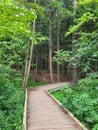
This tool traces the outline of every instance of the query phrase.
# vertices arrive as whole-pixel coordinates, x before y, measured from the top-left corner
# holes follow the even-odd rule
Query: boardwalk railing
[[[23,130],[26,130],[27,128],[27,120],[26,122],[27,118],[27,88],[25,91],[25,100],[24,109],[23,122]]]

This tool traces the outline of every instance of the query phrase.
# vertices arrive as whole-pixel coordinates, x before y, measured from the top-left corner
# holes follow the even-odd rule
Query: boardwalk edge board
[[[23,122],[23,130],[26,130],[27,126],[26,123],[27,125],[26,121],[27,123],[26,118],[27,120],[27,88],[25,91],[25,100],[24,109]]]
[[[65,108],[63,108],[61,103],[54,97],[49,93],[50,88],[49,90],[45,90],[45,91],[49,97],[50,96],[55,102],[56,103],[57,103],[64,112],[69,114],[71,118],[75,120],[77,123],[82,129],[83,130],[88,130],[78,119],[74,117],[74,116],[70,111]],[[54,89],[50,89],[53,90],[54,92]]]
[[[64,85],[70,85],[69,81],[68,83],[67,81],[66,84],[59,86],[55,87],[57,88],[52,88],[46,91],[57,91],[62,89],[66,86]]]

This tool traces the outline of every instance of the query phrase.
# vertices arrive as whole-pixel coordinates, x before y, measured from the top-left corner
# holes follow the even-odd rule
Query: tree
[[[52,20],[51,14],[49,14],[49,39],[50,37],[49,42],[49,67],[50,77],[52,84],[54,82],[53,73],[52,60],[52,22],[51,24]]]
[[[57,51],[61,50],[60,49],[60,31],[61,19],[59,17],[57,25]],[[60,79],[60,65],[61,64],[57,63],[57,80],[59,83]]]
[[[79,36],[76,37],[75,43],[74,43],[76,47],[75,51],[74,55],[75,54],[76,61],[75,65],[79,68],[80,72],[80,75],[84,75],[90,72],[94,72],[93,65],[94,60],[97,55],[94,57],[93,58],[93,54],[95,50],[92,48],[97,45],[96,44],[92,45],[93,42],[95,43],[97,42],[95,42],[97,38],[93,41],[93,40],[94,35],[96,37],[96,35],[97,30],[95,26],[96,26],[96,22],[97,18],[96,16],[98,15],[97,12],[96,7],[98,4],[98,2],[88,1],[85,0],[84,2],[80,1],[79,0],[77,10],[79,14],[79,15],[76,16],[78,17],[75,21],[76,25],[73,26],[69,28],[69,32],[67,32],[67,36],[68,35],[72,33],[74,33]],[[82,8],[83,12],[81,13],[79,12]],[[89,26],[89,28],[86,27]],[[90,51],[91,49],[91,53]],[[92,57],[91,55],[92,53]]]
[[[29,76],[31,64],[33,51],[34,41],[34,39],[33,39],[30,46],[30,51],[29,49],[29,48],[28,48],[26,56],[25,67],[24,77],[23,82],[23,87],[24,91],[26,88]],[[34,19],[32,33],[34,38],[35,31],[35,19]],[[35,5],[36,4],[36,0],[34,0]]]
[[[27,51],[25,65],[25,70],[23,82],[23,88],[25,91],[26,87],[28,81],[30,70],[32,58],[33,51],[34,41],[31,42],[30,50],[28,49]],[[33,26],[33,34],[34,36],[35,28],[35,21],[34,19]]]
[[[75,53],[76,49],[74,41],[76,40],[76,34],[74,32],[72,35],[72,49],[73,57],[72,70],[72,78],[73,82],[72,80],[73,84],[72,82],[73,85],[77,83],[78,79],[78,73],[77,66],[76,62],[77,64],[77,59],[75,57]],[[76,14],[77,0],[74,0],[73,4],[74,8],[73,15],[74,13],[74,21],[75,19]]]
[[[35,24],[36,15],[33,9],[28,9],[24,6],[16,3],[16,5],[13,4],[13,2],[9,4],[9,2],[7,3],[3,3],[5,4],[0,3],[0,5],[2,13],[0,20],[1,25],[0,30],[1,37],[0,37],[3,42],[3,40],[10,41],[18,37],[19,39],[19,36],[22,40],[22,37],[25,37],[30,40],[27,41],[30,41],[33,37],[34,36]],[[28,64],[28,69],[27,76],[29,75],[28,72],[29,74],[29,69],[30,67],[32,54],[31,54],[33,49],[33,45],[31,45],[30,56],[30,58]],[[32,34],[32,30],[30,26],[30,22],[33,22],[34,21],[33,29],[33,33]],[[8,42],[5,42],[7,47]],[[5,30],[5,31],[2,30],[6,29]],[[2,46],[3,48],[3,43]],[[5,7],[6,5],[6,9]],[[11,25],[13,26],[10,26]],[[11,64],[12,66],[12,63]]]
[[[68,10],[66,9],[65,2],[63,1],[59,1],[55,2],[57,3],[57,8],[56,13],[57,21],[56,19],[57,23],[57,40],[56,38],[57,42],[56,40],[57,44],[57,52],[59,52],[60,50],[60,43],[61,41],[60,36],[61,30],[60,32],[61,28],[61,22],[65,19],[68,14]],[[60,79],[60,65],[57,61],[57,80],[59,83]],[[57,53],[57,54],[58,54],[59,53]],[[58,57],[59,59],[59,56]]]

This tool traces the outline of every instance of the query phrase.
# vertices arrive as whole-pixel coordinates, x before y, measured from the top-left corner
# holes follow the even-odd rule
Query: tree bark
[[[28,57],[29,49],[27,49],[27,51],[25,61],[25,70],[24,75],[23,82],[22,86],[24,90],[25,88],[26,78],[28,65]]]
[[[52,58],[52,28],[51,17],[49,20],[49,39],[50,37],[49,42],[49,69],[50,75],[50,79],[52,83],[54,82],[53,71]]]
[[[61,22],[59,18],[58,20],[57,29],[57,51],[61,50],[60,49],[60,26]],[[57,63],[57,82],[60,82],[60,65],[61,64]]]
[[[31,61],[32,61],[33,46],[34,46],[34,41],[33,40],[30,47],[30,52],[29,52],[29,55],[27,54],[26,63],[25,63],[25,73],[24,73],[23,85],[22,86],[24,90],[26,89],[27,83],[28,82],[29,74],[30,73]],[[35,19],[33,23],[33,36],[35,31]],[[28,53],[28,52],[27,53]]]
[[[78,79],[78,76],[77,65],[75,65],[77,61],[76,62],[75,53],[76,49],[74,41],[76,40],[76,35],[77,34],[73,33],[72,38],[72,51],[74,59],[73,61],[72,70],[72,83],[73,85],[77,83]],[[77,0],[74,0],[73,4],[74,8],[74,12],[73,10],[74,16],[74,21],[75,19],[76,12]]]
[[[35,61],[35,78],[37,81],[38,73],[38,56],[36,52]]]

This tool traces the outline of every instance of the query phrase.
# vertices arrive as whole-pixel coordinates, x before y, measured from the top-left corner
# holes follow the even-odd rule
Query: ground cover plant
[[[0,65],[0,130],[22,130],[23,126],[23,118],[24,102],[24,93],[22,89],[21,88],[22,78],[21,80],[21,75],[13,70],[9,69],[11,68],[4,65]]]
[[[83,79],[79,80],[79,81],[75,87],[71,86],[72,85],[67,85],[62,89],[56,92],[55,91],[51,92],[53,96],[54,96],[62,103],[63,107],[64,107],[71,111],[74,115],[76,117],[84,124],[86,125],[86,127],[92,130],[98,130],[98,78],[97,80],[98,76],[97,74],[90,74],[89,76]]]

